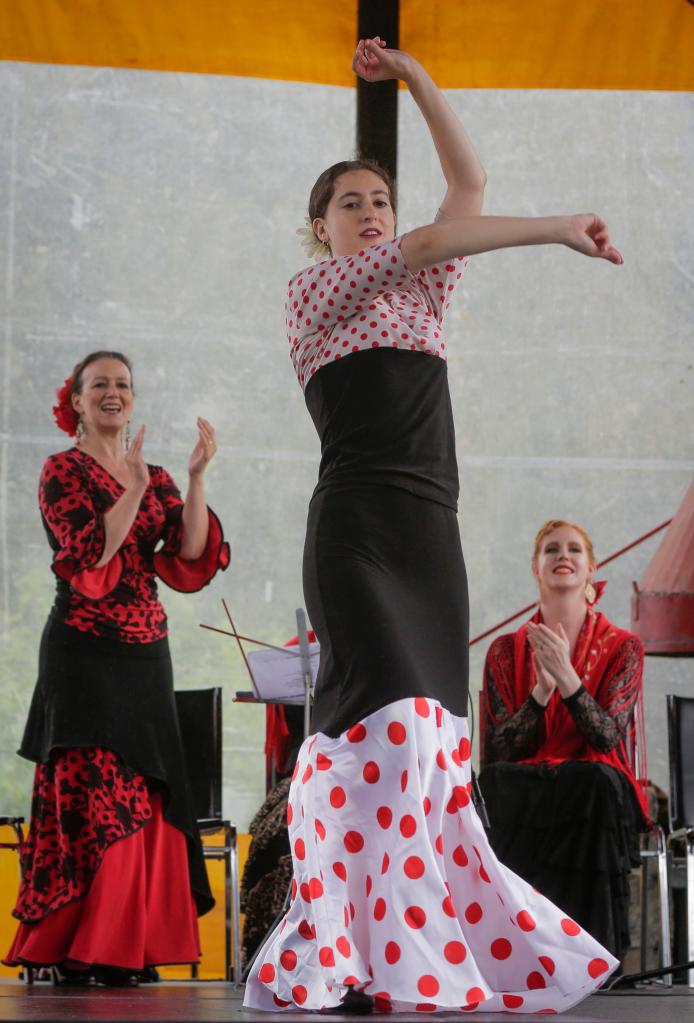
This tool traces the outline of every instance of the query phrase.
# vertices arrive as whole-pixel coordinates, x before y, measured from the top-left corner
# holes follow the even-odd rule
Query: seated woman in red
[[[592,543],[582,527],[557,519],[543,524],[536,537],[532,566],[540,591],[540,609],[515,633],[496,638],[487,654],[484,677],[485,731],[485,767],[479,778],[491,821],[490,843],[501,860],[569,914],[619,959],[628,947],[628,870],[638,863],[638,832],[648,827],[648,807],[644,788],[631,767],[636,738],[635,710],[642,697],[643,647],[637,636],[612,624],[592,606],[597,594],[591,578],[596,566]]]
[[[144,463],[142,426],[132,444],[123,443],[134,401],[129,359],[117,352],[94,352],[81,361],[58,393],[57,424],[79,440],[74,447],[47,458],[40,479],[39,502],[57,579],[57,594],[40,642],[38,677],[19,754],[37,763],[30,830],[22,859],[22,882],[14,914],[20,922],[6,965],[55,966],[59,979],[85,983],[93,976],[108,984],[135,984],[143,969],[159,964],[197,961],[200,955],[196,917],[213,906],[191,804],[175,707],[165,612],[158,598],[156,575],[177,590],[192,592],[204,586],[230,559],[218,518],[205,506],[203,474],[217,447],[211,424],[198,418],[198,439],[189,462],[189,483],[185,502],[166,469]]]

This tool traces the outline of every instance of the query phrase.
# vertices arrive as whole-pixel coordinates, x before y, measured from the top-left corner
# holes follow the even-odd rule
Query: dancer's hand
[[[198,439],[191,455],[188,470],[191,477],[201,476],[216,452],[217,448],[214,428],[209,422],[201,417],[197,417]]]
[[[543,706],[547,705],[557,687],[556,681],[543,666],[533,652],[532,657],[536,680],[536,684],[532,691],[532,695],[538,703]]]
[[[409,54],[399,50],[386,48],[386,42],[379,37],[371,39],[360,39],[352,63],[352,69],[361,78],[370,83],[395,79],[406,80],[412,64],[412,59]]]
[[[601,219],[594,214],[579,214],[567,218],[567,228],[565,242],[567,246],[587,256],[607,259],[615,265],[621,265],[624,261],[620,253],[610,242],[607,226]]]
[[[144,425],[139,428],[125,455],[125,462],[129,470],[133,483],[135,487],[144,491],[147,487],[150,479],[148,468],[143,456],[143,446],[145,431]]]

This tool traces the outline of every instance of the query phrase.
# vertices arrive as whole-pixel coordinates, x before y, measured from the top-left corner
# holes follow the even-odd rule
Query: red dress
[[[159,964],[197,961],[199,954],[196,914],[207,911],[212,904],[186,780],[175,708],[166,616],[157,594],[157,576],[175,589],[191,592],[199,589],[230,562],[219,519],[210,511],[207,548],[195,562],[179,558],[183,501],[171,476],[161,467],[149,466],[150,481],[128,535],[108,565],[97,567],[105,543],[104,514],[122,494],[123,486],[88,454],[76,448],[48,457],[41,475],[38,501],[51,550],[58,592],[41,640],[38,678],[19,755],[37,762],[29,835],[22,859],[22,881],[14,914],[21,922],[5,961],[8,965],[95,964],[133,969]]]

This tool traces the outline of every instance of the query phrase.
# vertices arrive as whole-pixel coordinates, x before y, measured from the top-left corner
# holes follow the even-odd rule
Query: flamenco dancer
[[[287,807],[294,874],[290,910],[259,953],[247,986],[245,1006],[257,1009],[415,1010],[562,1011],[602,983],[618,962],[575,922],[495,859],[470,799],[470,745],[467,726],[468,615],[466,579],[456,514],[458,481],[442,322],[469,255],[503,247],[554,243],[620,264],[604,223],[594,214],[543,218],[480,217],[485,175],[464,129],[418,61],[375,38],[359,41],[352,68],[368,82],[397,78],[406,82],[428,125],[448,186],[436,223],[396,236],[393,184],[382,169],[365,160],[338,163],[322,173],[311,192],[308,215],[321,262],[298,273],[290,280],[286,309],[292,360],[323,448],[319,480],[310,505],[304,559],[304,598],[322,649],[313,716],[314,733],[301,748]]]
[[[193,592],[205,586],[230,560],[218,518],[204,504],[204,471],[217,450],[212,425],[198,418],[198,438],[189,461],[189,482],[185,501],[168,472],[143,460],[144,426],[130,444],[124,443],[134,402],[131,364],[122,353],[97,351],[81,360],[58,393],[57,426],[78,439],[76,445],[47,458],[40,477],[39,502],[57,579],[57,594],[40,642],[38,677],[19,754],[36,763],[30,830],[22,860],[22,880],[14,914],[20,921],[12,947],[3,961],[8,965],[52,966],[59,983],[134,986],[160,964],[197,962],[200,954],[197,917],[213,906],[191,804],[175,707],[166,615],[157,595],[156,576],[178,591]]]

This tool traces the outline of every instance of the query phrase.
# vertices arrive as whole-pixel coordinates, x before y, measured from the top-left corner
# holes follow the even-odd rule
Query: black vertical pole
[[[382,166],[395,178],[397,173],[397,136],[398,84],[396,80],[369,84],[357,78],[357,151],[359,156],[376,160]],[[385,40],[389,48],[399,48],[399,0],[358,0],[358,38],[371,38],[378,36]]]

